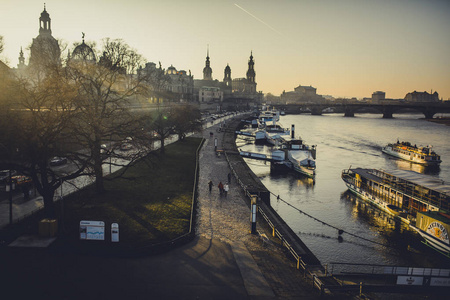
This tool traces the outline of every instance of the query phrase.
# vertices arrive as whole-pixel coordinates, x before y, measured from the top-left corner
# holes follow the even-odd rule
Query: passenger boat
[[[389,144],[382,148],[382,152],[392,156],[396,157],[412,162],[425,165],[425,166],[438,165],[441,163],[440,156],[433,151],[431,146],[423,147],[418,147],[408,142],[398,142],[394,144]]]
[[[425,240],[425,244],[450,257],[450,249],[448,239],[448,230],[450,230],[450,216],[446,214],[450,209],[450,185],[446,184],[440,179],[411,171],[399,170],[387,171],[372,169],[353,168],[351,169],[343,170],[341,176],[349,190],[363,199],[389,214],[395,219],[402,221],[418,232]],[[442,235],[442,239],[436,239],[436,235]]]
[[[450,215],[439,212],[418,212],[417,215],[416,226],[410,226],[414,229],[424,238],[426,245],[449,257],[450,257],[450,244],[449,240],[450,222]]]

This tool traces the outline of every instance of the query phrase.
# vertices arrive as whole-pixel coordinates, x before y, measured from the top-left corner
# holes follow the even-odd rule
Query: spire
[[[252,50],[251,53],[250,58],[248,63],[247,80],[251,83],[255,83],[255,74],[256,76],[254,69],[254,63],[253,59]]]
[[[50,34],[51,36],[51,19],[47,11],[46,10],[46,6],[44,2],[44,8],[43,12],[42,12],[39,20],[40,24],[39,34]]]
[[[21,47],[19,55],[19,64],[17,65],[19,69],[20,68],[25,67],[25,60],[23,51],[22,47]]]
[[[82,41],[83,45],[85,42],[84,37],[85,39],[85,34],[86,33],[82,32]]]
[[[209,48],[209,43],[207,46],[207,55],[204,69],[203,70],[203,80],[212,80],[212,70],[210,66]]]

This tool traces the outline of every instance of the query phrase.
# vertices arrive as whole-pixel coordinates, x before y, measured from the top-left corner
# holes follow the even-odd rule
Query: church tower
[[[246,74],[247,75],[247,79],[248,83],[255,83],[255,76],[254,63],[252,54],[252,50],[251,52],[250,59],[249,58],[248,66],[248,70]]]
[[[231,75],[231,69],[228,64],[227,65],[224,71],[224,77],[223,81],[227,87],[231,87],[232,82]]]
[[[209,48],[208,46],[207,53],[207,54],[205,66],[203,70],[203,80],[212,80],[212,70],[210,66],[209,53]]]
[[[41,70],[52,65],[60,65],[60,57],[61,53],[58,41],[52,36],[51,25],[51,20],[44,3],[44,9],[40,16],[39,21],[39,35],[34,39],[30,48],[30,57],[29,66],[36,71]]]
[[[39,20],[40,24],[39,34],[47,34],[51,35],[51,19],[47,11],[46,12],[46,7],[44,3],[44,11],[42,12]]]
[[[18,69],[21,69],[25,68],[26,64],[25,66],[25,59],[24,54],[22,48],[22,46],[20,51],[18,61],[19,59],[19,64],[17,65]]]

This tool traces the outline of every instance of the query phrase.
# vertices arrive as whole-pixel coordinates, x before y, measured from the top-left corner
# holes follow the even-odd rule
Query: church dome
[[[84,39],[82,43],[82,44],[79,45],[73,50],[71,59],[75,60],[86,61],[90,61],[95,62],[96,58],[92,48],[85,44]]]
[[[175,67],[174,68],[172,64],[167,70],[166,74],[171,75],[176,75],[177,73],[177,71]]]

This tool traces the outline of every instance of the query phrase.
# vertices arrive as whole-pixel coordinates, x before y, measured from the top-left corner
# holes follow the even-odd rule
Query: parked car
[[[5,183],[9,178],[10,174],[10,170],[1,170],[0,173],[0,183]],[[17,171],[15,170],[11,170],[11,176],[13,176],[17,175]]]
[[[67,158],[65,157],[61,157],[55,156],[57,157],[54,157],[50,160],[49,165],[52,166],[59,166],[63,165],[67,163]]]

